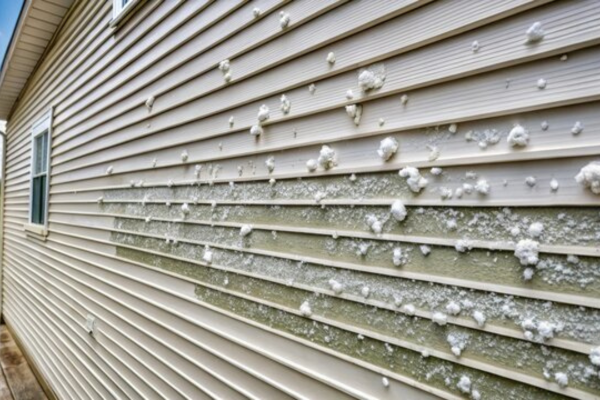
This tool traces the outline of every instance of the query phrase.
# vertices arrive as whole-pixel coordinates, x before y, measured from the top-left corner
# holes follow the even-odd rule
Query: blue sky
[[[0,65],[1,65],[8,46],[10,42],[13,30],[19,15],[24,0],[0,0]]]

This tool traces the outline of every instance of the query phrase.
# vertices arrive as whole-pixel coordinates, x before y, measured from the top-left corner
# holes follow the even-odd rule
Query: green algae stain
[[[519,400],[546,399],[550,400],[564,398],[562,396],[484,373],[433,357],[424,357],[419,353],[367,337],[360,337],[354,333],[256,303],[197,285],[196,294],[199,299],[218,307],[234,312],[240,316],[309,341],[317,345],[411,378],[436,388],[460,395],[456,385],[461,376],[465,375],[471,379],[473,388],[481,392],[485,399],[509,399]]]
[[[585,356],[556,349],[542,349],[539,345],[456,326],[439,326],[426,319],[410,317],[387,310],[339,298],[316,294],[312,292],[212,268],[150,255],[141,251],[119,248],[119,255],[187,276],[210,286],[294,310],[305,301],[309,301],[314,314],[337,324],[342,324],[378,335],[382,335],[414,345],[443,352],[452,357],[447,339],[449,334],[467,338],[468,343],[461,356],[541,378],[541,373],[548,358],[553,358],[556,370],[565,369],[571,364],[587,362]],[[221,293],[219,294],[233,300],[225,308],[233,312],[239,312],[239,302],[250,301]],[[571,387],[580,387],[584,390],[589,389],[573,380]],[[207,287],[198,286],[203,290],[218,293]]]

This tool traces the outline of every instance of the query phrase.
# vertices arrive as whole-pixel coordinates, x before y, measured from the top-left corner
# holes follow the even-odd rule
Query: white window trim
[[[141,0],[131,0],[124,6],[122,6],[122,0],[113,0],[113,17],[110,23],[110,27],[115,27]]]
[[[47,233],[48,219],[50,176],[52,131],[52,122],[53,110],[51,109],[33,124],[31,132],[31,151],[30,174],[30,193],[29,198],[30,202],[29,207],[29,223],[25,226],[25,230],[45,236]],[[48,134],[47,155],[46,160],[47,164],[46,169],[46,177],[45,200],[46,202],[44,212],[44,224],[37,224],[32,222],[32,212],[33,188],[33,176],[35,157],[35,145],[34,147],[35,138],[45,132],[46,130]]]

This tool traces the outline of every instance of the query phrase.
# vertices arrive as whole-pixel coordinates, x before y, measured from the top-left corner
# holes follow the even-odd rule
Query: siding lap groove
[[[96,351],[104,357],[111,359],[113,363],[109,362],[107,364],[111,366],[111,370],[115,371],[119,370],[121,374],[131,379],[131,375],[130,370],[126,369],[125,365],[122,364],[115,366],[115,364],[119,364],[118,359],[98,346],[95,346],[94,351]],[[148,396],[149,392],[141,391],[140,392],[138,388],[135,394],[131,393],[128,389],[127,394],[128,398],[143,398],[144,396]],[[123,382],[132,387],[135,387],[135,384],[123,380]],[[24,265],[21,260],[16,262],[19,266],[19,268],[24,267]],[[16,260],[19,256],[15,253],[14,258],[10,255],[11,261]],[[83,330],[81,326],[77,326],[80,334]],[[117,380],[122,380],[120,376],[116,374]],[[69,308],[73,308],[72,304]]]
[[[89,273],[82,271],[79,271],[85,273],[83,274],[88,274],[89,276]],[[70,255],[68,255],[68,257],[73,257]],[[106,282],[107,284],[109,283],[107,282]],[[276,384],[275,381],[274,384]],[[248,372],[250,372],[249,370]]]
[[[587,399],[587,398],[591,399],[594,397],[589,397],[584,393],[580,393],[577,397]],[[550,388],[546,388],[548,389],[561,392],[560,391],[562,390],[557,387],[559,386],[551,386]],[[83,249],[84,248],[79,248],[80,251],[88,252],[92,252],[91,250]],[[57,242],[55,242],[69,247],[72,246],[66,243]],[[103,256],[119,259],[114,256],[103,254]],[[292,310],[288,310],[288,312],[297,313],[299,312]],[[543,383],[538,383],[539,386],[540,384],[543,388],[546,385]],[[265,304],[269,304],[269,302],[261,301],[261,303]],[[330,322],[329,322],[329,325],[333,326],[336,325]],[[101,254],[100,252],[95,252],[94,250],[94,253]],[[254,301],[260,301],[255,299]],[[543,380],[541,380],[537,382],[541,382]],[[512,378],[515,379],[514,375]],[[509,376],[511,375],[510,373]],[[530,383],[532,382],[527,382]]]
[[[290,284],[278,279],[266,277],[258,274],[248,273],[234,268],[197,262],[186,258],[146,249],[145,252],[158,256],[169,258],[195,264],[217,270],[227,271],[237,274],[279,283],[303,289],[307,289],[328,295],[332,294],[332,290],[325,290],[300,284]],[[328,265],[325,261],[314,258],[298,257],[294,255],[256,250],[250,254],[259,254],[319,264]],[[561,339],[555,339],[551,345],[587,354],[588,345]],[[566,296],[562,297],[554,296],[551,300],[579,305],[584,304],[590,307],[595,307],[595,303],[574,296],[570,298]],[[519,296],[531,297],[535,300],[540,293],[529,291],[520,291],[513,289],[497,287],[499,293],[505,290],[509,293]],[[378,307],[397,311],[396,308],[387,303],[375,300],[369,301],[363,300],[362,302],[374,305]],[[461,285],[471,289],[481,289],[484,287],[474,287],[456,280],[446,280],[442,278],[437,281],[439,283]],[[397,275],[384,270],[370,272],[415,279],[421,279],[418,274]],[[498,328],[495,332],[517,338],[522,338],[521,332],[515,334],[514,330]],[[484,329],[467,320],[456,319],[452,321],[474,329]],[[218,248],[239,251],[238,248],[209,243],[193,242],[199,245],[209,245],[213,248]],[[340,263],[334,264],[330,263],[331,266],[350,269],[361,270],[360,266],[354,266],[348,263]],[[360,298],[353,295],[337,295],[344,298],[348,298],[354,301],[361,302]],[[65,236],[76,236],[63,231],[53,230],[53,232]],[[101,240],[88,238],[85,240],[101,243],[107,243]],[[431,313],[423,312],[420,316],[427,318],[431,318]],[[137,249],[120,243],[119,247]],[[187,278],[192,282],[198,282],[192,278]],[[179,241],[185,243],[189,241],[179,239]],[[486,330],[496,328],[487,326]],[[163,238],[155,236],[158,240]],[[430,278],[429,282],[435,281]]]
[[[112,323],[109,330],[109,325],[103,325],[110,331],[114,332],[118,332],[118,336],[122,337],[126,337],[129,341],[133,341],[132,337],[128,335],[124,336],[126,334],[120,329],[116,327],[119,325],[112,326]],[[217,395],[216,392],[209,393],[206,394],[210,397],[227,398],[234,398],[240,395],[237,393],[230,392],[226,395]],[[72,285],[67,284],[64,280],[59,281],[64,285],[76,291],[82,296],[81,290],[75,290]],[[111,310],[107,308],[105,309],[108,310],[119,319],[123,322],[124,317]],[[236,385],[229,382],[225,383],[231,387],[235,388]],[[251,398],[256,398],[256,397],[246,392],[245,395]],[[203,368],[199,368],[204,371],[212,374],[209,369]],[[277,396],[273,396],[273,398],[281,398],[281,392]],[[165,346],[172,347],[162,341],[161,344]],[[238,388],[237,389],[241,394],[245,390]],[[171,369],[178,370],[175,366],[171,365]],[[110,321],[115,318],[107,318],[106,321]],[[142,343],[138,335],[138,339],[137,343]],[[194,378],[197,379],[202,376],[199,374]],[[155,351],[156,355],[157,354],[161,353],[155,350]],[[109,332],[102,332],[103,335]],[[207,390],[199,387],[203,391]],[[183,354],[179,354],[179,356],[184,356]],[[217,375],[216,378],[221,379]],[[56,286],[53,284],[54,288]],[[179,372],[183,374],[180,370]],[[158,339],[156,339],[158,343]],[[171,350],[175,351],[174,349]],[[149,350],[146,351],[150,352]],[[97,302],[94,303],[97,304]]]

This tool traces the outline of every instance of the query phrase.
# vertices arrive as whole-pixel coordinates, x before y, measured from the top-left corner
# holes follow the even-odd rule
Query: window
[[[49,172],[49,165],[51,130],[51,111],[33,126],[32,131],[32,150],[31,173],[30,206],[30,223],[37,225],[46,225],[47,220],[48,206]]]
[[[113,20],[116,20],[120,15],[122,13],[126,10],[127,10],[137,1],[135,0],[113,0]]]

